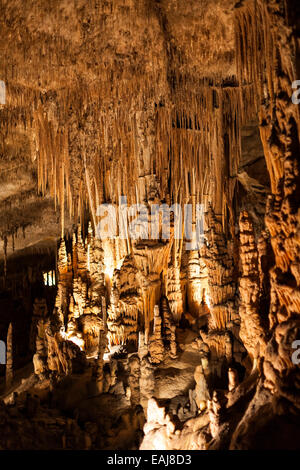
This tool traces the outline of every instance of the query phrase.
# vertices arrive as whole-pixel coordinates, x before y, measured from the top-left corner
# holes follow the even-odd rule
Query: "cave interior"
[[[300,107],[300,0],[29,0],[0,0],[0,450],[228,450],[299,449],[300,443],[300,318],[300,170],[299,165]]]

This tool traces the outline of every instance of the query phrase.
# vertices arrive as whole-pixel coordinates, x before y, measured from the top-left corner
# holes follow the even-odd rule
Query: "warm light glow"
[[[67,339],[77,345],[80,349],[82,351],[84,350],[83,346],[83,342],[82,338],[76,337],[78,336],[73,336]]]
[[[114,268],[110,266],[108,268],[107,266],[104,270],[105,275],[107,275],[111,280],[113,276]]]
[[[111,353],[104,353],[103,358],[104,361],[107,362],[111,359],[110,358]]]
[[[211,304],[210,299],[206,291],[205,292],[205,302],[209,309],[210,307],[211,309]]]
[[[69,332],[69,334],[64,331],[61,331],[61,335],[63,339],[71,342],[78,346],[82,352],[84,349],[84,341],[82,337],[80,336],[76,336],[75,334],[71,336]]]
[[[113,274],[115,267],[114,254],[111,246],[108,240],[104,240],[103,245],[104,255],[103,259],[104,269],[104,274],[111,280],[113,276]]]
[[[123,258],[119,260],[116,265],[116,269],[118,269],[118,271],[121,267],[125,258]]]
[[[43,273],[44,285],[47,286],[52,287],[50,286],[55,286],[55,273],[54,271],[51,271]]]
[[[90,246],[88,243],[87,250],[87,268],[89,272],[90,270]]]

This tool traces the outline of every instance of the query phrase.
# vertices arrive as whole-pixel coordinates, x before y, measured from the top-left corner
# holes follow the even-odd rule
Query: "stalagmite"
[[[174,359],[177,357],[177,352],[176,333],[176,327],[175,325],[171,325],[170,330],[171,330],[170,337],[170,356],[173,360]]]
[[[156,305],[154,309],[154,318],[153,333],[150,338],[149,347],[149,351],[152,363],[156,364],[161,362],[164,358],[164,347],[162,337],[162,318],[161,318],[158,305]]]
[[[99,332],[99,338],[98,355],[96,363],[96,383],[98,392],[101,393],[103,392],[104,380],[103,368],[104,364],[104,360],[103,358],[107,344],[106,342],[106,338],[105,331],[101,330]]]
[[[5,374],[6,387],[8,388],[12,386],[14,376],[13,363],[13,330],[12,323],[10,323],[8,329],[6,345],[6,376]]]
[[[147,411],[148,400],[154,396],[155,391],[155,387],[154,366],[150,362],[149,357],[145,356],[140,360],[140,379],[139,383],[140,389],[140,403],[144,410]]]
[[[141,361],[145,356],[149,355],[148,354],[148,346],[146,343],[145,332],[144,334],[141,330],[139,333],[138,350],[138,354]]]
[[[180,274],[180,270],[178,266],[170,269],[169,272],[168,280],[167,295],[168,299],[170,308],[171,309],[173,318],[176,323],[178,323],[180,319],[183,312],[183,301],[181,287]]]
[[[162,336],[165,342],[169,344],[169,353],[171,358],[174,359],[177,357],[177,350],[176,331],[176,327],[169,305],[167,298],[164,296],[161,301],[162,323]]]
[[[207,219],[206,223],[208,228],[207,235],[208,244],[207,251],[207,255],[205,260],[208,272],[208,297],[209,307],[211,314],[210,324],[212,329],[225,329],[228,322],[235,318],[233,299],[235,292],[234,275],[233,254],[231,251],[230,245],[226,240],[221,224],[217,219],[211,207],[210,207],[207,215]]]
[[[195,383],[196,381],[195,395],[195,399],[197,406],[200,411],[202,411],[207,407],[207,403],[210,398],[210,395],[206,378],[203,369],[203,367],[200,363],[200,365],[196,367],[194,375]]]
[[[47,299],[41,298],[42,299],[36,298],[33,305],[33,313],[31,325],[30,338],[30,347],[31,351],[35,351],[36,340],[37,330],[37,325],[40,319],[40,318],[44,318],[48,315],[48,310],[46,300]]]
[[[37,324],[37,333],[35,343],[35,353],[33,357],[34,373],[42,380],[46,373],[47,367],[46,369],[47,353],[47,347],[45,339],[45,319],[40,319]]]
[[[210,423],[209,429],[211,434],[213,438],[217,438],[219,434],[220,427],[222,422],[222,406],[219,398],[216,389],[213,393],[212,399],[208,401],[208,407]]]
[[[188,256],[189,254],[188,271],[188,290],[187,294],[189,300],[190,310],[195,316],[206,314],[207,312],[203,306],[205,302],[205,294],[208,290],[208,278],[207,267],[203,259],[200,255],[199,251],[190,250]]]
[[[262,319],[259,314],[260,278],[258,264],[258,254],[251,220],[247,212],[245,211],[240,214],[239,224],[240,228],[240,254],[242,269],[242,274],[239,287],[241,300],[239,312],[241,319],[240,336],[252,359],[256,359],[262,353],[265,346],[265,336],[262,324]]]
[[[132,406],[138,405],[140,402],[140,361],[138,356],[131,356],[129,360],[129,380],[128,380],[131,392],[130,397],[131,402]]]
[[[229,368],[228,371],[228,388],[229,392],[230,392],[236,388],[239,382],[238,378],[238,374],[235,368]]]

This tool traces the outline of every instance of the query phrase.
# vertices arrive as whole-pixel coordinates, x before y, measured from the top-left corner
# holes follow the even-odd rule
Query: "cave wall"
[[[0,107],[2,185],[0,195],[3,283],[9,282],[9,261],[14,250],[31,249],[34,254],[60,239],[55,262],[58,283],[46,314],[35,320],[34,374],[29,387],[53,391],[61,412],[76,406],[64,402],[60,388],[73,389],[75,377],[80,376],[77,392],[84,397],[97,392],[101,400],[115,400],[110,395],[119,395],[135,433],[125,438],[122,426],[111,436],[108,431],[113,422],[106,421],[106,436],[90,441],[90,446],[116,446],[120,437],[144,449],[160,446],[169,449],[254,449],[265,431],[271,429],[278,443],[278,431],[272,425],[279,422],[288,433],[300,432],[294,418],[299,414],[298,367],[292,362],[293,344],[300,331],[299,256],[299,107],[291,100],[299,70],[299,8],[296,1],[258,0],[205,2],[166,0],[61,1],[25,3],[1,0],[1,44],[0,78],[7,84],[7,102]],[[204,244],[188,251],[185,239],[177,237],[173,219],[167,241],[160,234],[153,240],[131,237],[125,221],[126,235],[104,240],[98,238],[99,206],[107,202],[117,209],[120,197],[126,195],[128,205],[143,204],[148,210],[155,204],[191,204],[194,228],[197,203],[204,205]],[[33,294],[23,292],[28,312],[34,311]],[[17,235],[22,228],[26,233],[22,243]],[[10,307],[2,305],[11,324]],[[149,227],[152,218],[146,214],[143,223]]]

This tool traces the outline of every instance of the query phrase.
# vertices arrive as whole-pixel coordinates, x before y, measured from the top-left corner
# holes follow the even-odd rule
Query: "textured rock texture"
[[[0,337],[7,345],[6,365],[0,365],[0,449],[140,449],[199,450],[299,448],[299,373],[298,342],[300,338],[300,228],[299,107],[296,103],[294,82],[300,78],[298,0],[203,0],[51,0],[0,0],[0,79],[7,90],[0,106]],[[182,210],[189,203],[189,220]],[[201,241],[195,238],[200,227]]]

